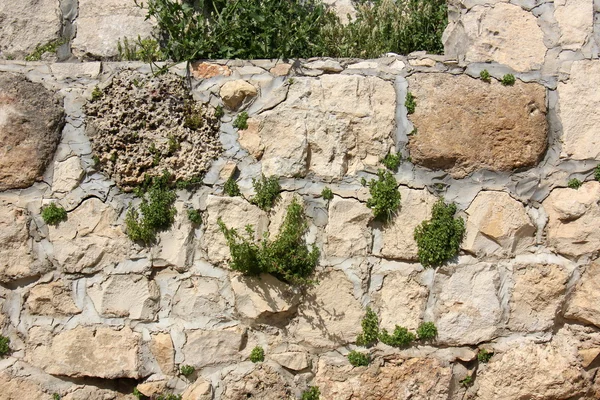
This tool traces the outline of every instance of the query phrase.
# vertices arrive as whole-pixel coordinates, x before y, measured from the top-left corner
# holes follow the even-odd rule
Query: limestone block
[[[39,315],[58,316],[64,316],[77,314],[82,311],[75,305],[70,289],[62,282],[53,282],[48,284],[42,284],[34,286],[29,293],[26,303],[28,309],[31,314]]]
[[[231,371],[225,371],[220,381],[220,385],[223,389],[221,399],[226,400],[240,400],[250,398],[254,398],[266,400],[272,400],[291,399],[295,397],[294,393],[293,376],[282,369],[276,369],[274,365],[264,363],[260,363],[251,368],[242,366]]]
[[[554,17],[558,23],[561,34],[560,43],[564,50],[578,50],[585,44],[593,32],[593,18],[594,14],[593,5],[593,0],[556,0],[554,3]]]
[[[210,318],[222,319],[226,317],[227,302],[221,293],[221,288],[218,280],[213,278],[205,277],[192,277],[182,281],[173,298],[173,304],[171,316],[186,321],[192,320],[197,321]]]
[[[600,262],[596,261],[587,266],[585,272],[580,279],[570,297],[564,314],[566,318],[573,319],[586,323],[590,323],[600,327],[600,302],[598,289],[600,286]]]
[[[65,193],[72,190],[78,186],[84,174],[80,161],[78,157],[71,157],[66,160],[61,162],[55,162],[54,169],[54,173],[52,185],[53,192],[60,192]]]
[[[301,371],[309,367],[307,353],[301,352],[284,352],[271,355],[268,357],[287,369],[295,371]]]
[[[170,333],[157,333],[151,336],[150,349],[164,375],[171,375],[174,370],[174,348]]]
[[[212,78],[216,76],[231,76],[231,71],[229,67],[222,65],[206,62],[195,62],[191,64],[191,71],[193,76],[197,79],[208,79]]]
[[[182,400],[213,400],[213,393],[212,386],[210,382],[201,377],[198,377],[195,382],[188,387],[182,395]]]
[[[220,89],[220,95],[226,107],[232,110],[237,110],[240,106],[249,102],[255,97],[257,96],[258,92],[256,87],[244,80],[227,81]]]
[[[182,349],[185,364],[193,366],[197,369],[207,366],[235,362],[240,360],[241,356],[239,352],[242,346],[243,334],[240,332],[232,330],[225,331],[209,330],[193,330],[186,333],[186,342]]]
[[[368,225],[372,218],[372,212],[365,204],[353,199],[344,199],[336,197],[329,203],[329,220],[326,230],[326,239],[325,254],[329,257],[341,257],[364,256],[370,251],[371,243],[371,230]]]

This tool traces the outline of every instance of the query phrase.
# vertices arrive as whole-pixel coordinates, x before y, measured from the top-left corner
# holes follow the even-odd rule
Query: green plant
[[[242,113],[238,114],[232,126],[240,130],[244,130],[248,128],[248,126],[247,121],[249,117],[247,113],[248,112],[240,112]]]
[[[132,207],[128,211],[125,219],[127,234],[132,241],[140,241],[147,245],[155,242],[157,233],[161,231],[169,229],[173,222],[177,211],[173,205],[176,199],[176,193],[168,187],[171,176],[166,170],[162,176],[150,178],[146,183],[136,190],[136,195],[142,199],[141,203],[138,210]]]
[[[257,346],[252,349],[252,350],[249,357],[250,361],[254,363],[263,362],[264,360],[264,350],[261,346]]]
[[[458,382],[462,385],[462,386],[466,388],[472,386],[474,382],[472,375],[468,375],[463,379]]]
[[[240,196],[241,194],[239,187],[236,181],[233,177],[231,177],[225,182],[224,187],[224,191],[228,196],[233,197]]]
[[[515,79],[514,75],[510,74],[505,74],[502,79],[501,82],[502,85],[507,86],[512,86],[514,85],[516,80]]]
[[[371,180],[368,185],[371,197],[367,202],[367,207],[372,209],[375,218],[384,221],[389,221],[400,206],[401,195],[397,188],[398,184],[393,175],[389,172],[380,169],[378,172],[378,179]]]
[[[10,352],[10,346],[9,348],[10,340],[9,338],[2,335],[0,335],[0,357],[4,357],[6,355]]]
[[[478,353],[477,356],[478,361],[484,363],[490,362],[489,361],[493,355],[493,353],[488,351],[484,348],[481,348]]]
[[[172,155],[179,150],[180,150],[180,144],[178,138],[173,135],[169,135],[168,138],[168,150],[167,148],[168,155]]]
[[[366,308],[366,313],[361,322],[362,329],[362,333],[358,336],[356,340],[356,344],[360,346],[370,347],[376,344],[378,340],[379,334],[379,325],[378,318],[375,312],[369,307]]]
[[[42,44],[38,44],[32,53],[25,57],[25,61],[40,61],[44,53],[56,53],[57,49],[64,44],[68,42],[68,39],[57,39],[49,42],[43,45]]]
[[[141,400],[148,399],[146,398],[148,397],[141,393],[137,387],[136,386],[133,390],[133,396],[137,397],[139,399],[137,400]]]
[[[366,187],[368,183],[366,179],[364,178],[366,177],[361,177],[361,178],[360,182],[363,187]]]
[[[253,185],[255,192],[255,196],[251,199],[251,203],[256,205],[263,210],[268,211],[273,207],[276,201],[280,196],[279,192],[281,188],[279,182],[279,178],[276,176],[272,176],[267,179],[263,174],[260,179],[253,178]]]
[[[195,225],[200,225],[202,222],[202,217],[201,212],[200,210],[192,209],[188,209],[187,211],[187,215],[190,222]]]
[[[195,368],[193,366],[187,365],[184,365],[180,366],[180,373],[185,376],[187,377],[191,375],[195,372]]]
[[[332,191],[329,187],[324,187],[321,193],[321,197],[325,200],[332,200],[334,197],[334,195]]]
[[[316,386],[311,386],[306,390],[302,393],[302,395],[301,400],[319,400],[320,398],[320,391],[318,387]]]
[[[433,205],[432,218],[423,222],[415,228],[414,235],[418,248],[418,257],[421,264],[425,267],[436,267],[441,265],[458,254],[463,238],[465,231],[465,226],[463,218],[453,218],[457,207],[453,204],[446,205],[442,197]]]
[[[204,120],[202,110],[199,106],[192,101],[187,101],[184,105],[184,127],[188,128],[192,130],[197,130],[201,128],[204,124]]]
[[[487,83],[489,83],[491,80],[491,76],[489,72],[485,69],[480,72],[480,76],[481,80]]]
[[[420,324],[417,330],[417,336],[419,340],[428,341],[426,340],[431,340],[435,339],[436,336],[437,338],[437,329],[434,323],[432,322],[425,322]]]
[[[61,222],[67,220],[67,211],[61,206],[57,206],[54,202],[43,208],[41,214],[43,219],[46,224],[51,225],[57,225]]]
[[[415,112],[416,108],[416,102],[415,98],[411,92],[408,92],[406,96],[405,105],[408,114],[412,114]]]
[[[215,110],[214,114],[215,118],[219,119],[223,117],[225,113],[223,107],[220,105],[218,105],[215,109]]]
[[[194,187],[202,184],[203,180],[202,174],[188,179],[181,179],[177,181],[176,181],[175,185],[177,189],[188,190]]]
[[[55,400],[61,400],[61,396],[57,393],[53,393],[52,395],[52,399]]]
[[[382,164],[388,169],[395,172],[397,171],[399,167],[402,162],[402,158],[400,154],[399,153],[395,154],[390,153],[386,155],[386,157],[382,160]]]
[[[572,189],[579,189],[583,184],[583,182],[576,178],[575,178],[568,180],[567,186]]]
[[[138,35],[137,40],[131,44],[126,36],[123,40],[122,44],[120,38],[117,43],[118,59],[124,61],[142,61],[148,63],[152,63],[157,61],[164,60],[164,56],[161,51],[160,46],[157,40],[150,38],[143,39]]]
[[[98,86],[95,86],[93,90],[91,95],[91,99],[92,101],[96,101],[103,97],[103,93],[102,90],[100,90]]]
[[[382,329],[379,335],[379,340],[383,343],[390,346],[395,347],[405,347],[409,345],[414,342],[416,338],[414,334],[408,331],[407,328],[396,325],[393,334],[389,334],[386,329]]]
[[[351,365],[355,367],[364,366],[368,366],[370,362],[370,356],[367,354],[361,353],[357,351],[354,350],[349,353],[347,357]]]
[[[599,165],[595,168],[594,172],[594,176],[597,181],[600,181],[600,165]]]

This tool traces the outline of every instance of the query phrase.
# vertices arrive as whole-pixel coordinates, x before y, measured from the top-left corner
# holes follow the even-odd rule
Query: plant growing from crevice
[[[173,135],[169,135],[168,138],[168,145],[167,152],[169,156],[173,155],[175,153],[180,150],[181,146],[179,142],[178,138]]]
[[[321,193],[321,196],[323,199],[328,201],[333,199],[334,197],[334,195],[332,191],[329,187],[324,187]]]
[[[224,191],[229,197],[233,197],[240,196],[241,194],[239,187],[236,181],[233,177],[231,177],[225,182],[224,187]]]
[[[414,95],[410,92],[409,91],[406,95],[405,105],[408,114],[412,114],[415,112],[416,108],[416,101]]]
[[[306,390],[302,393],[302,395],[301,400],[319,400],[320,398],[320,391],[318,387],[316,386],[311,386]]]
[[[162,53],[160,46],[157,40],[150,38],[143,39],[138,35],[137,40],[130,42],[127,37],[124,38],[122,44],[120,38],[117,43],[118,60],[123,61],[141,61],[147,63],[152,63],[166,59]]]
[[[368,184],[371,197],[367,202],[367,207],[372,209],[375,219],[386,222],[392,219],[393,216],[400,206],[401,195],[397,188],[398,184],[394,177],[390,172],[380,169],[378,172],[378,179],[371,180]]]
[[[463,379],[458,382],[464,387],[467,388],[473,385],[474,381],[474,379],[472,375],[468,375]]]
[[[576,178],[573,178],[568,181],[567,186],[572,189],[579,189],[583,184],[583,182]]]
[[[61,400],[61,396],[57,393],[53,393],[52,396],[52,400]]]
[[[266,211],[270,210],[280,196],[280,192],[281,188],[279,182],[279,178],[276,176],[272,176],[268,178],[262,175],[260,179],[252,178],[255,195],[251,200],[251,203]]]
[[[370,362],[370,355],[366,354],[353,350],[347,356],[348,360],[352,366],[356,367],[363,366],[368,366]]]
[[[594,176],[596,180],[596,181],[600,181],[600,165],[599,165],[595,168],[594,172]]]
[[[41,215],[44,221],[48,225],[53,225],[55,226],[62,222],[67,220],[67,211],[61,206],[57,206],[54,202],[46,206],[42,210]]]
[[[9,338],[2,335],[0,335],[0,358],[4,357],[10,353],[10,340]]]
[[[233,127],[238,129],[240,130],[244,130],[248,128],[248,124],[247,122],[249,117],[247,113],[248,112],[240,112],[242,113],[238,114],[234,122],[233,123]]]
[[[480,76],[481,80],[487,83],[490,83],[491,81],[491,76],[489,72],[485,69],[480,72]]]
[[[141,393],[137,387],[135,387],[132,394],[139,400],[147,399],[147,397]]]
[[[414,333],[409,332],[407,328],[400,326],[396,325],[394,330],[392,334],[389,334],[386,329],[381,329],[379,336],[379,341],[387,345],[400,348],[409,346],[413,342],[417,339]]]
[[[432,211],[432,218],[423,222],[415,228],[414,237],[418,247],[418,254],[419,262],[425,267],[436,267],[441,265],[450,259],[458,255],[465,231],[465,224],[462,218],[454,218],[457,209],[455,204],[446,204],[441,197],[434,205]]]
[[[219,119],[223,117],[225,113],[223,107],[220,105],[219,105],[215,107],[215,111],[214,114],[215,118]]]
[[[400,153],[392,154],[394,153],[390,153],[386,155],[386,156],[382,161],[382,163],[385,167],[391,171],[396,172],[402,162],[402,157]]]
[[[370,347],[376,344],[378,340],[379,336],[379,325],[378,318],[375,312],[369,307],[366,308],[366,313],[361,322],[362,332],[356,339],[356,344],[359,346]]]
[[[252,350],[249,357],[250,361],[254,363],[263,362],[265,357],[264,349],[259,346],[255,346]]]
[[[478,351],[477,356],[478,362],[485,363],[489,362],[493,355],[493,354],[494,353],[490,352],[484,348],[482,348]]]
[[[103,93],[101,89],[97,86],[95,86],[93,90],[91,95],[91,99],[93,102],[98,100],[103,97]]]
[[[425,322],[420,324],[417,330],[417,336],[419,340],[424,341],[429,341],[435,339],[437,336],[437,328],[433,322]]]
[[[513,74],[505,74],[502,79],[501,82],[502,85],[507,86],[512,86],[515,84],[516,80]]]
[[[188,209],[187,212],[188,220],[193,224],[197,226],[201,225],[202,221],[202,215],[200,210],[192,209]]]
[[[184,365],[180,366],[180,372],[182,376],[188,377],[194,373],[195,372],[195,368],[193,366],[187,365]]]
[[[42,44],[38,44],[32,53],[25,57],[25,61],[40,61],[44,53],[56,53],[59,47],[63,45],[68,42],[68,39],[61,38],[63,39],[59,39],[53,40],[43,45]]]

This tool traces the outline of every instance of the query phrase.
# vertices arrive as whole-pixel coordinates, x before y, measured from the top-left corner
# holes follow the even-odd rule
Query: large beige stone
[[[27,187],[40,180],[58,145],[64,120],[64,111],[62,107],[62,101],[52,92],[44,88],[41,84],[31,82],[22,76],[8,73],[0,73],[0,191],[11,189]]]
[[[37,285],[30,290],[26,303],[28,309],[31,314],[39,315],[58,316],[64,316],[77,314],[82,311],[75,305],[70,289],[61,282],[54,282],[47,284],[43,284]]]
[[[99,314],[105,317],[113,317],[146,320],[153,320],[159,308],[160,293],[157,284],[152,280],[148,280],[145,276],[132,274],[128,275],[111,275],[105,281],[96,283],[87,288],[87,292],[95,307]]]
[[[590,323],[600,327],[600,294],[599,290],[600,286],[600,261],[595,261],[586,267],[585,272],[580,279],[570,297],[564,314],[566,318],[578,320],[586,323]]]
[[[600,83],[600,60],[582,60],[573,62],[570,77],[566,82],[559,82],[557,89],[559,100],[559,114],[563,128],[563,140],[562,156],[578,160],[600,158],[600,137],[597,133],[597,128],[600,123],[600,116],[596,111],[600,106],[600,93],[595,89]]]
[[[496,267],[484,263],[472,265],[461,265],[447,269],[438,269],[431,293],[434,299],[433,308],[433,317],[438,330],[438,342],[451,345],[473,345],[493,339],[497,334],[502,316],[502,310],[498,293],[500,282],[500,277]]]
[[[249,398],[253,398],[267,400],[286,400],[295,398],[293,390],[291,374],[276,369],[271,365],[264,363],[259,363],[253,369],[241,368],[225,373],[221,380],[220,384],[223,388],[222,394],[220,398],[223,400],[245,400]]]
[[[509,303],[510,311],[508,326],[513,331],[533,332],[547,330],[553,327],[555,318],[564,300],[566,290],[566,286],[569,276],[565,269],[557,265],[523,265],[516,268],[513,275],[514,279],[514,285]]]
[[[570,50],[578,50],[584,45],[593,32],[594,16],[594,4],[593,0],[556,0],[554,3],[554,16],[558,24],[561,34],[560,43],[563,49]]]
[[[426,190],[415,190],[404,187],[399,188],[401,196],[401,206],[392,221],[382,227],[382,246],[379,254],[388,259],[416,260],[418,249],[414,236],[414,229],[423,221],[430,218],[433,205],[438,199]]]
[[[354,287],[342,271],[332,271],[317,278],[320,284],[310,288],[308,293],[298,308],[298,317],[292,324],[290,331],[297,340],[309,346],[320,348],[337,347],[345,344],[354,342],[361,331],[361,322],[364,312],[359,300],[354,295]]]
[[[182,400],[213,400],[213,392],[212,387],[210,382],[199,376],[194,383],[189,386],[182,394]]]
[[[489,255],[510,256],[521,252],[534,243],[535,227],[528,216],[522,203],[512,198],[509,194],[504,192],[482,191],[477,196],[466,211],[468,215],[466,226],[466,233],[462,248],[480,257]]]
[[[255,86],[243,80],[227,81],[220,89],[220,95],[226,107],[232,110],[237,110],[242,105],[247,103],[257,96],[258,92]]]
[[[542,157],[547,145],[547,132],[545,88],[539,84],[517,81],[514,86],[504,86],[495,80],[489,83],[463,75],[456,76],[438,73],[417,73],[408,78],[410,91],[416,98],[416,111],[409,117],[417,130],[416,134],[410,136],[408,145],[413,162],[428,168],[446,170],[455,178],[461,178],[476,170],[483,169],[498,171],[509,171],[519,168],[534,166]]]
[[[307,353],[294,351],[289,351],[270,355],[269,358],[276,362],[285,368],[295,371],[300,371],[305,369],[309,367]]]
[[[69,192],[78,186],[84,174],[80,161],[78,157],[71,157],[66,160],[61,162],[55,162],[52,188],[54,192]]]
[[[244,336],[242,332],[231,330],[194,330],[186,332],[186,342],[181,351],[184,358],[184,364],[194,366],[196,369],[211,365],[225,364],[240,361],[241,357],[240,351],[242,347]]]
[[[173,298],[172,304],[171,317],[180,319],[186,321],[192,320],[196,321],[214,318],[221,320],[226,318],[227,301],[222,295],[219,280],[207,277],[192,277],[182,281]]]
[[[259,240],[268,227],[268,218],[265,212],[240,197],[225,197],[209,196],[206,202],[208,216],[206,222],[206,230],[203,236],[203,242],[210,260],[214,262],[222,262],[230,258],[230,253],[224,236],[217,223],[220,217],[227,228],[235,228],[241,236],[246,234],[245,227],[249,224],[255,231],[254,239]]]
[[[170,333],[157,333],[151,336],[150,349],[162,372],[166,375],[171,375],[174,370],[174,348]]]
[[[368,224],[373,217],[371,211],[365,204],[353,199],[344,199],[336,197],[329,203],[329,220],[326,230],[326,238],[325,255],[331,257],[342,257],[365,256],[370,251],[371,243],[371,230]]]
[[[27,399],[52,400],[51,396],[43,392],[40,386],[25,377],[16,377],[7,372],[0,372],[0,379],[1,395],[3,400],[18,400]]]
[[[37,327],[30,328],[25,360],[30,363],[45,370],[48,374],[76,377],[94,377],[107,379],[126,378],[139,378],[139,346],[141,335],[134,332],[128,327],[118,330],[108,327],[88,327],[80,326],[73,329],[63,331],[55,335],[45,328]]]
[[[558,253],[574,257],[596,252],[600,249],[600,229],[598,229],[598,220],[600,216],[600,182],[587,182],[577,190],[568,188],[554,189],[542,204],[548,216],[547,232],[548,244],[553,247]]]

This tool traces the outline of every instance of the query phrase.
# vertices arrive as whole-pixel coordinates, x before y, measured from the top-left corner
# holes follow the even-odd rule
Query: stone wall
[[[87,125],[86,108],[96,87],[104,90],[121,71],[132,70],[149,77],[153,73],[147,64],[98,61],[71,63],[0,61],[0,333],[10,339],[11,353],[0,361],[0,399],[51,399],[55,392],[63,399],[134,399],[133,388],[147,395],[171,392],[183,394],[183,399],[295,399],[310,385],[318,385],[323,399],[599,399],[600,294],[600,186],[593,173],[600,160],[598,125],[600,74],[597,46],[599,5],[590,0],[534,1],[455,1],[451,2],[450,23],[445,35],[446,55],[390,55],[374,60],[232,60],[193,63],[189,72],[193,98],[214,107],[226,106],[218,133],[223,152],[211,165],[199,189],[178,191],[176,223],[150,248],[130,242],[123,224],[130,202],[140,201],[96,168]],[[277,232],[285,207],[294,196],[302,202],[310,219],[307,240],[321,249],[316,285],[302,291],[268,276],[246,278],[228,269],[229,252],[216,222],[220,216],[228,226],[254,225],[262,232]],[[78,27],[68,53],[82,58],[111,57],[97,41],[104,30],[114,44],[115,33],[97,28],[121,18],[135,32],[144,32],[131,21],[144,21],[117,2],[81,2],[77,17],[58,12],[55,25],[30,22],[21,29],[48,28],[47,37]],[[413,228],[430,217],[433,204],[439,196],[456,204],[467,226],[459,257],[436,270],[419,265]],[[351,367],[346,356],[355,346],[367,305],[377,312],[382,328],[392,330],[397,323],[414,331],[422,321],[434,321],[439,332],[436,341],[399,350],[381,343],[369,350],[374,360],[369,367]],[[396,173],[402,206],[390,224],[380,224],[366,205],[370,192],[360,182],[374,178],[385,154],[399,151],[405,159]],[[252,177],[279,175],[283,197],[272,212],[265,212],[246,201],[253,196]],[[15,41],[4,23],[0,29],[1,50],[20,57],[36,45],[28,34]],[[67,209],[67,221],[48,227],[40,215],[42,206],[55,202]],[[237,180],[243,197],[226,197],[222,186],[231,175]],[[25,22],[54,16],[39,4],[38,12],[22,9]],[[204,223],[197,227],[187,219],[186,208],[201,209]],[[265,349],[265,363],[252,364],[248,357],[257,344]],[[241,111],[249,113],[248,129],[236,130],[232,122]],[[408,91],[416,97],[416,111],[409,115],[404,103]],[[481,348],[494,354],[487,364],[476,359]],[[192,365],[197,372],[187,378],[178,372],[182,365]],[[498,81],[509,72],[518,78],[512,87]],[[585,182],[578,190],[566,187],[573,177]],[[171,73],[187,77],[186,65],[176,65]],[[320,196],[326,186],[335,194],[330,202]],[[492,77],[488,84],[478,77],[485,68]],[[91,39],[85,39],[85,23],[89,23]],[[0,15],[9,7],[2,1]]]

